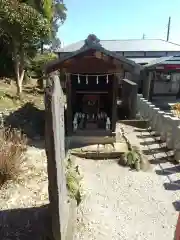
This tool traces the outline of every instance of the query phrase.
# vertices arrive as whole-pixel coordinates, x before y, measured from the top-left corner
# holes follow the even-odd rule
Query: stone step
[[[110,136],[114,135],[112,133],[112,131],[102,130],[97,129],[93,130],[95,129],[88,130],[84,129],[86,130],[78,130],[73,134],[73,138],[75,136],[97,136],[95,137],[100,136]]]

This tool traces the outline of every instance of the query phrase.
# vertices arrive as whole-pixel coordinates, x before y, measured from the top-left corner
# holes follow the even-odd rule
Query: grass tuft
[[[8,180],[13,179],[16,177],[20,169],[21,158],[23,153],[26,149],[26,145],[27,141],[25,136],[21,134],[21,132],[16,129],[4,128],[0,130],[0,186]]]
[[[82,177],[79,171],[79,170],[78,166],[75,166],[70,158],[69,158],[67,162],[66,171],[66,183],[68,191],[70,198],[75,199],[77,203],[78,206],[82,200],[81,187],[81,183]]]

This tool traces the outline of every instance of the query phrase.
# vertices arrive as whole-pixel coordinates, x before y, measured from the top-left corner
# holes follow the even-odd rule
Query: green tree
[[[51,28],[50,33],[49,35],[42,38],[40,42],[41,54],[43,54],[44,50],[44,44],[51,44],[52,45],[54,41],[58,42],[58,39],[56,39],[56,34],[60,25],[63,24],[66,19],[66,15],[67,11],[66,7],[62,0],[46,0],[42,1],[34,0],[26,0],[25,2],[36,9],[38,12],[42,14],[44,18],[46,18],[49,24],[50,30]]]
[[[0,0],[0,28],[1,34],[6,36],[10,44],[12,51],[12,55],[13,59],[16,78],[17,88],[17,94],[20,95],[22,91],[22,84],[24,76],[25,70],[25,61],[27,58],[28,54],[32,52],[32,49],[35,49],[38,41],[42,38],[48,36],[50,29],[47,21],[36,9],[22,1],[14,0]]]

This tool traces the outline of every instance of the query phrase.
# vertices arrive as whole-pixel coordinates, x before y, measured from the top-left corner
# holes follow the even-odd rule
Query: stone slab
[[[128,150],[127,144],[118,142],[119,143],[114,143],[113,145],[109,144],[103,145],[99,144],[92,145],[85,147],[73,149],[71,150],[71,154],[82,158],[88,158],[92,159],[97,158],[117,158],[123,153],[127,152]]]

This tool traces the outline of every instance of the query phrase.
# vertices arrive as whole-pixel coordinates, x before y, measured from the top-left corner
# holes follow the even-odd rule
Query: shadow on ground
[[[180,173],[180,165],[176,165],[178,166],[171,167],[161,170],[156,170],[156,172],[158,175],[167,176],[168,176],[175,173]]]
[[[146,142],[142,142],[141,145],[144,146],[156,144],[162,144],[163,143],[162,140],[158,139],[153,139],[155,140],[146,140]]]
[[[175,191],[180,190],[180,180],[176,180],[178,181],[168,182],[170,183],[164,183],[164,185],[165,189],[171,191]]]
[[[148,158],[150,163],[155,165],[158,164],[163,164],[169,162],[175,166],[167,167],[163,168],[159,170],[155,170],[156,174],[163,176],[167,176],[168,182],[164,183],[163,185],[166,190],[171,191],[179,191],[180,189],[180,180],[174,181],[171,180],[171,175],[180,173],[180,164],[176,163],[174,157],[174,153],[166,147],[166,143],[161,140],[159,135],[157,134],[153,131],[149,129],[135,129],[135,132],[137,132],[137,137],[143,142],[139,143],[143,146],[147,146],[148,148],[147,150],[143,150],[143,152]],[[177,201],[172,203],[176,211],[180,211],[180,201]]]
[[[44,149],[45,147],[45,140],[41,139],[37,140],[31,140],[31,138],[28,142],[28,144],[29,146],[41,149]]]
[[[38,109],[33,103],[27,103],[22,106],[22,107],[15,111],[9,114],[11,115],[5,117],[5,127],[17,128],[17,129],[21,130],[22,133],[25,134],[32,144],[34,142],[31,140],[39,140],[44,138],[45,120],[45,111],[43,110]]]
[[[50,217],[48,205],[44,206],[34,208],[16,209],[0,211],[0,239],[3,240],[42,240],[40,239],[47,240],[52,240],[51,217]]]
[[[151,136],[149,136],[148,132],[147,134],[139,135],[137,135],[137,138],[141,139],[145,139],[149,137],[158,137],[159,135],[155,133],[151,134]]]
[[[176,211],[180,212],[180,201],[176,201],[172,203],[174,204],[173,205]]]

